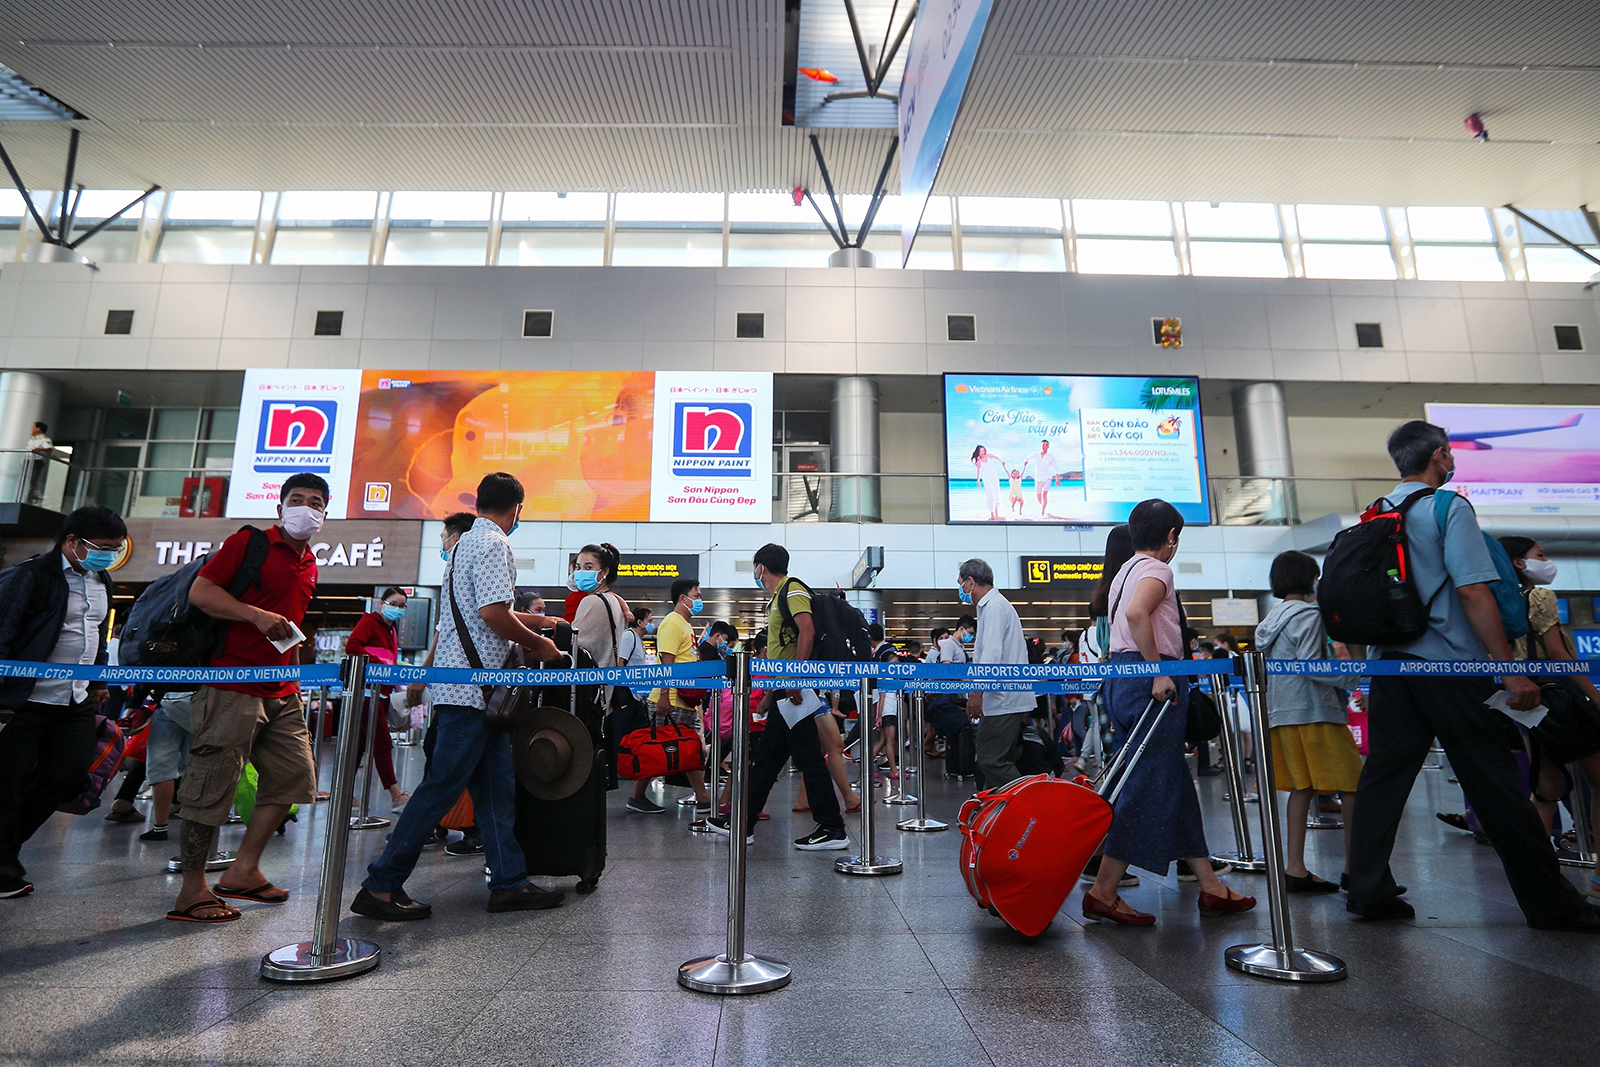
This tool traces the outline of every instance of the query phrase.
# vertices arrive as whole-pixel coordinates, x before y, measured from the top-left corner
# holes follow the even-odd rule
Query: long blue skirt
[[[1174,678],[1177,685],[1173,706],[1168,710],[1123,787],[1114,808],[1114,820],[1104,848],[1107,856],[1164,876],[1173,859],[1209,856],[1196,790],[1184,758],[1189,678]],[[1109,679],[1104,687],[1107,709],[1114,725],[1118,748],[1131,742],[1136,749],[1149,723],[1132,739],[1129,732],[1151,700],[1152,680],[1143,678]],[[1137,662],[1143,658],[1138,652],[1121,652],[1110,655],[1110,662]]]

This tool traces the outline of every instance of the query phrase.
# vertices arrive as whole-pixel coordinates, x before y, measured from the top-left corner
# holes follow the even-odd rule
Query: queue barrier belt
[[[925,692],[1022,691],[1049,693],[1087,693],[1105,679],[1167,676],[1210,677],[1235,673],[1229,660],[1177,660],[1091,664],[928,664],[924,663],[751,660],[751,676],[764,687],[822,684],[829,688],[867,678],[886,691],[921,690]],[[682,688],[726,689],[725,665],[718,661],[617,668],[496,670],[368,664],[365,681],[373,685],[438,684],[545,686],[595,685],[658,686],[664,683]],[[115,685],[188,685],[265,683],[291,681],[321,686],[338,685],[340,664],[295,665],[279,667],[121,667],[0,661],[0,677],[99,681]],[[1266,659],[1267,675],[1452,677],[1508,674],[1600,676],[1600,661],[1582,660],[1497,661],[1436,661],[1412,659],[1308,660]]]

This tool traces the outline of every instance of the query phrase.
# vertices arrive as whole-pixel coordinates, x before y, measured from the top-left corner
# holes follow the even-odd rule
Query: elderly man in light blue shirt
[[[1033,693],[1025,692],[974,692],[969,695],[968,716],[976,720],[975,757],[980,789],[1000,788],[1021,776],[1017,766],[1027,714],[1036,705]],[[995,587],[992,568],[982,559],[969,559],[960,565],[958,586],[963,600],[977,604],[977,627],[972,662],[979,664],[1026,664],[1029,658],[1018,612]]]

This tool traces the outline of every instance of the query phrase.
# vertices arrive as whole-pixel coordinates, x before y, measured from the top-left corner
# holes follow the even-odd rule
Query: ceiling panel
[[[152,181],[176,188],[514,188],[703,191],[778,189],[817,182],[804,129],[782,127],[783,5],[773,0],[619,0],[601,5],[570,0],[283,0],[223,5],[205,0],[11,0],[0,8],[0,61],[89,118],[79,174],[94,187],[129,187]],[[1329,5],[1261,0],[1011,0],[997,5],[938,187],[942,193],[1039,196],[1571,206],[1600,198],[1600,26],[1591,0],[1359,0]],[[847,192],[870,192],[890,134],[887,130],[824,130],[821,136],[836,183]],[[0,135],[32,183],[58,182],[67,134],[56,122],[0,122]],[[1481,112],[1493,139],[1471,142],[1461,119]]]

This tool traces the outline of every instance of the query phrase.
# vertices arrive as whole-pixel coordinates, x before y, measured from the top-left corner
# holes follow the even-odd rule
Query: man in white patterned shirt
[[[470,793],[490,872],[489,912],[531,910],[559,906],[564,894],[540,889],[528,880],[524,855],[513,834],[514,780],[509,736],[485,725],[485,690],[477,685],[432,684],[437,735],[428,774],[400,815],[383,855],[369,866],[369,874],[350,909],[355,913],[389,921],[429,918],[432,908],[409,897],[403,888],[435,826],[466,790]],[[514,613],[516,569],[508,535],[519,522],[525,491],[510,473],[487,474],[478,487],[477,520],[452,549],[441,595],[444,605],[433,658],[435,667],[499,669],[514,643],[528,650],[532,659],[548,661],[558,656],[554,643],[529,629],[540,617]]]
[[[1016,766],[1028,713],[1035,707],[1035,696],[1029,692],[974,692],[969,695],[968,716],[976,720],[975,754],[980,789],[1001,788],[1022,775]],[[977,625],[973,662],[980,664],[1027,664],[1028,658],[1026,643],[1017,611],[996,588],[991,567],[980,558],[963,561],[958,571],[959,589],[977,605]]]

